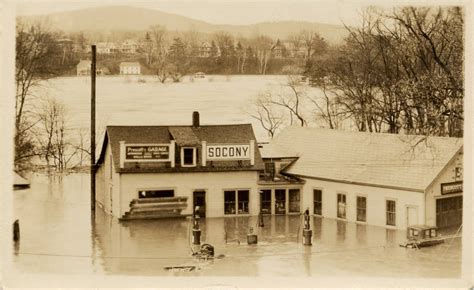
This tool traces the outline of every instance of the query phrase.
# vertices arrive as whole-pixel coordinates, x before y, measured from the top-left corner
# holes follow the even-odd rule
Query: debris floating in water
[[[188,271],[192,271],[196,269],[196,266],[186,265],[184,266],[165,266],[164,269],[169,271],[171,270]]]

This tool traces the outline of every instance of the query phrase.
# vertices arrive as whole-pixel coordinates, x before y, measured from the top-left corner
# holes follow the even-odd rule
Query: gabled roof
[[[122,62],[121,61],[120,66],[140,66],[139,62]]]
[[[200,151],[198,155],[197,167],[189,167],[181,168],[177,162],[175,168],[171,168],[164,163],[160,162],[148,163],[140,163],[138,167],[134,162],[127,162],[125,168],[120,168],[120,141],[124,141],[129,144],[145,144],[168,143],[172,140],[175,140],[178,146],[195,146],[199,148],[203,140],[210,144],[248,144],[250,140],[256,140],[251,124],[240,124],[238,125],[206,125],[197,127],[189,126],[107,126],[105,136],[100,150],[100,154],[97,163],[98,165],[103,162],[106,149],[110,141],[114,165],[117,172],[129,173],[138,172],[186,172],[195,171],[199,172],[208,171],[238,171],[263,170],[263,163],[256,142],[255,143],[255,162],[252,167],[249,160],[237,161],[219,161],[207,162],[206,167],[201,167],[200,156]],[[176,151],[177,155],[181,153]]]
[[[289,127],[281,132],[271,143],[274,148],[278,148],[277,154],[286,153],[288,157],[299,156],[297,160],[285,170],[286,173],[313,178],[394,188],[401,188],[414,191],[424,191],[445,167],[456,154],[462,150],[463,140],[460,138],[434,137],[346,131],[315,128]]]
[[[76,65],[79,66],[91,66],[91,61],[89,60],[80,60],[80,62]]]

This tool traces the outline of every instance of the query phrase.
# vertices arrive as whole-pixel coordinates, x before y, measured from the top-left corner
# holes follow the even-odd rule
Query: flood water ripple
[[[14,192],[14,218],[20,220],[21,230],[21,242],[13,252],[11,271],[25,273],[138,275],[153,276],[199,276],[330,277],[354,276],[420,278],[458,278],[461,274],[461,238],[456,238],[442,245],[418,250],[402,248],[397,245],[405,239],[405,232],[343,221],[316,217],[312,217],[313,246],[302,246],[302,217],[298,215],[276,216],[264,216],[264,227],[257,227],[257,216],[243,217],[206,218],[200,220],[202,243],[208,243],[215,247],[215,255],[225,255],[221,259],[200,260],[192,256],[192,252],[197,250],[191,243],[191,220],[186,218],[121,222],[111,217],[98,208],[95,215],[91,218],[89,202],[89,176],[85,174],[72,174],[59,178],[37,174],[32,177],[32,185],[30,189]],[[258,245],[247,245],[247,236],[251,226],[258,237]],[[185,269],[166,270],[165,267],[189,267]]]

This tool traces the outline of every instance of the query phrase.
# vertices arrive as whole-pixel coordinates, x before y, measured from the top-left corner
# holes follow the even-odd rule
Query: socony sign
[[[206,151],[207,149],[207,160],[213,161],[214,160],[247,160],[251,159],[250,153],[250,145],[233,145],[228,144],[224,145],[208,145]]]

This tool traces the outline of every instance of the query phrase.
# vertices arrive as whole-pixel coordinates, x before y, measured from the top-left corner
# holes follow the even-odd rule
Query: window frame
[[[136,191],[136,195],[138,199],[155,198],[157,197],[142,197],[140,196],[140,192],[145,191],[173,191],[173,196],[175,197],[179,196],[177,194],[177,189],[173,187],[165,187],[159,188],[161,187],[154,188],[137,188]]]
[[[338,192],[337,195],[336,206],[337,204],[337,218],[346,220],[347,218],[347,194],[342,192]],[[344,216],[340,215],[339,208],[339,196],[343,196],[344,198]]]
[[[223,189],[223,198],[224,206],[223,210],[224,212],[224,216],[243,215],[249,215],[250,213],[251,189],[249,188],[229,188],[227,189]],[[248,193],[248,200],[246,201],[247,205],[247,211],[245,212],[239,213],[239,205],[241,201],[239,199],[239,192],[243,192],[241,191],[247,191]],[[233,192],[234,197],[233,201],[227,202],[226,201],[225,196],[226,192]],[[233,213],[227,213],[226,210],[226,205],[228,204],[231,203],[235,205],[233,207],[234,211]]]
[[[272,210],[272,189],[266,188],[260,188],[259,191],[259,206],[260,204],[259,212],[263,214],[271,214]],[[266,199],[262,201],[263,190],[264,191],[269,192],[269,198],[268,200]],[[262,212],[263,207],[263,203],[261,202],[265,202],[265,209],[269,211],[267,212]]]
[[[288,213],[301,213],[301,208],[302,208],[301,204],[302,200],[301,192],[302,192],[301,188],[288,188],[287,193],[288,191]],[[291,191],[298,191],[298,199],[296,202],[291,200]],[[296,203],[297,202],[298,204],[298,211],[292,211],[292,206],[291,208],[292,203]]]
[[[385,209],[386,215],[386,226],[396,226],[396,215],[397,209],[396,205],[397,201],[394,199],[385,199],[385,205],[386,211]],[[394,204],[394,211],[389,211],[389,202],[393,202]],[[389,215],[393,215],[393,224],[391,223],[389,223]]]
[[[367,196],[365,195],[356,195],[356,221],[360,223],[367,223]],[[365,200],[364,207],[365,208],[359,207],[359,198],[363,198]],[[364,212],[364,220],[359,220],[359,210],[363,210]]]
[[[192,147],[189,146],[185,147],[181,147],[180,158],[181,156],[181,167],[196,167],[197,161],[197,149],[196,147]],[[185,149],[192,149],[193,151],[193,160],[192,164],[185,164],[185,155],[184,153]]]
[[[321,188],[313,188],[313,214],[315,215],[322,216],[323,202],[323,189]],[[315,192],[318,191],[320,192],[320,201],[316,201],[315,198]],[[315,204],[318,203],[319,203],[320,207],[320,213],[316,213],[316,209]]]

